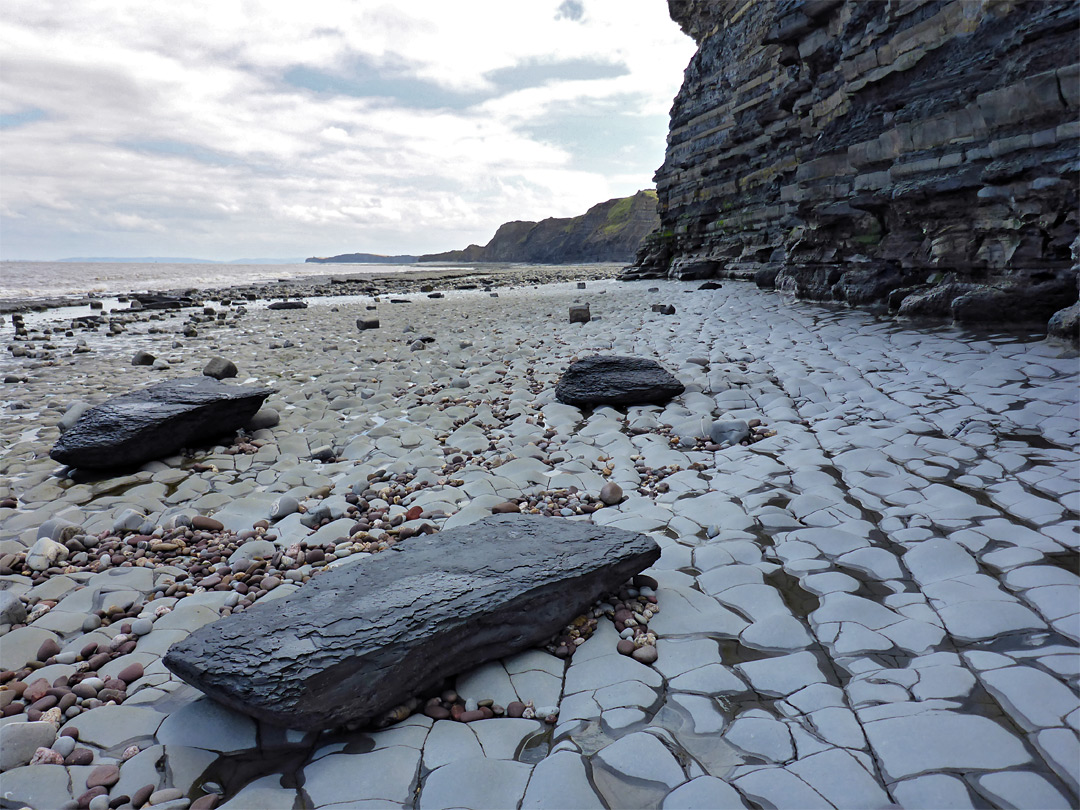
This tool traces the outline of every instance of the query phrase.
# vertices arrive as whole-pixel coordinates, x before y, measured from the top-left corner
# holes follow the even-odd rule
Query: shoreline
[[[1027,746],[1022,712],[1031,682],[1060,703],[1072,682],[1042,662],[1080,652],[1075,614],[1059,615],[1050,594],[1077,559],[1080,443],[1076,355],[1047,343],[904,325],[857,311],[792,301],[736,281],[700,292],[697,282],[669,282],[653,293],[645,281],[567,279],[533,289],[531,267],[487,291],[472,279],[448,275],[432,299],[415,277],[395,304],[396,289],[314,300],[306,310],[271,310],[242,298],[208,308],[131,311],[114,336],[103,323],[42,332],[29,344],[40,357],[3,355],[0,476],[0,584],[30,615],[2,637],[0,669],[25,674],[20,682],[103,675],[64,709],[45,747],[57,753],[57,728],[76,728],[86,764],[19,764],[4,771],[5,790],[32,806],[59,807],[86,794],[90,771],[117,768],[109,799],[151,786],[223,810],[296,805],[311,809],[366,798],[428,807],[473,793],[479,772],[493,806],[592,804],[639,806],[641,785],[663,770],[646,803],[717,794],[784,805],[767,787],[791,772],[826,791],[838,767],[862,790],[860,807],[913,795],[922,774],[1015,769],[1072,801],[1066,749]],[[650,568],[658,608],[648,620],[658,657],[648,664],[618,652],[619,632],[604,615],[570,659],[532,650],[457,676],[450,686],[463,700],[532,703],[554,720],[496,717],[465,724],[416,713],[385,730],[301,735],[274,728],[210,703],[160,663],[170,644],[211,620],[290,594],[327,566],[362,565],[416,533],[465,525],[509,504],[526,512],[644,532],[661,544],[661,559]],[[78,399],[92,404],[153,382],[195,375],[217,354],[237,363],[236,383],[273,387],[277,423],[113,475],[73,475],[47,457],[63,412]],[[554,385],[573,358],[599,352],[655,359],[687,386],[669,405],[583,411],[555,401]],[[931,740],[961,733],[980,739],[969,761],[935,746],[933,768],[894,778]],[[736,420],[757,432],[746,445],[712,445],[709,424]],[[1004,690],[1009,729],[985,717],[975,690]],[[26,569],[27,552],[45,535],[66,549],[42,570]],[[257,567],[233,572],[231,558],[247,543],[270,543]],[[25,710],[3,719],[6,741],[40,732]],[[589,302],[592,321],[568,324],[568,308]],[[755,747],[759,732],[803,747]],[[162,367],[131,365],[139,349],[155,355]],[[281,776],[303,771],[303,789],[282,786]],[[610,482],[624,494],[609,505],[599,495]],[[359,332],[355,321],[374,313],[381,326]],[[258,764],[240,774],[229,765],[238,755]],[[996,674],[1004,666],[1017,675],[1018,691]],[[858,764],[863,756],[885,764],[887,773]],[[1071,732],[1058,723],[1030,733]],[[933,728],[912,733],[906,717]],[[967,588],[981,589],[976,612]]]
[[[181,286],[164,289],[131,289],[106,293],[80,293],[12,298],[0,298],[0,315],[87,305],[91,301],[118,296],[153,295],[177,298],[188,296],[195,292],[214,299],[229,297],[256,300],[272,298],[321,297],[337,295],[407,293],[419,291],[420,287],[432,282],[447,284],[450,289],[463,289],[470,285],[498,287],[520,284],[544,284],[615,277],[625,263],[606,263],[571,265],[540,265],[493,263],[456,264],[452,267],[426,267],[412,266],[399,272],[329,272],[261,282],[224,283],[220,286],[198,288]],[[341,265],[355,269],[364,265]],[[275,266],[267,265],[268,272]]]

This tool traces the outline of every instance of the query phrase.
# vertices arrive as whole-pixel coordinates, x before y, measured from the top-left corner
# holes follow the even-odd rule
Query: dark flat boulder
[[[233,432],[248,423],[274,389],[230,385],[208,377],[195,377],[168,381],[110,399],[101,405],[87,410],[63,433],[49,454],[57,462],[81,468],[102,469],[132,466],[171,454],[181,448]]]
[[[563,374],[555,389],[555,397],[563,403],[579,407],[602,405],[620,406],[665,403],[685,390],[684,385],[654,361],[642,358],[597,355],[584,358],[571,364]]]
[[[660,557],[660,549],[652,538],[629,531],[554,518],[506,514],[431,535],[415,537],[389,551],[319,575],[294,594],[206,625],[171,647],[164,660],[170,670],[217,701],[271,724],[306,730],[328,729],[350,722],[370,722],[446,678],[545,641],[604,594],[617,588]]]
[[[268,309],[273,310],[305,309],[309,306],[304,300],[286,300],[284,301],[277,301],[268,305]]]

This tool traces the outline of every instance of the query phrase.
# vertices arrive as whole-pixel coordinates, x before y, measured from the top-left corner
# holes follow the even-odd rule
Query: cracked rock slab
[[[660,557],[656,541],[640,534],[578,522],[521,515],[497,515],[467,526],[412,540],[398,550],[320,575],[294,594],[202,627],[171,648],[164,661],[173,672],[221,703],[275,725],[306,730],[326,729],[350,722],[371,721],[444,678],[544,641],[603,594],[615,589]]]

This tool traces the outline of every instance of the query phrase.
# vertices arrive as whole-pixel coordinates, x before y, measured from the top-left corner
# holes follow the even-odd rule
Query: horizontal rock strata
[[[522,515],[499,515],[462,527],[411,540],[403,549],[317,576],[296,594],[201,628],[171,648],[164,663],[180,677],[226,705],[276,725],[311,730],[373,720],[449,676],[534,645],[551,636],[603,594],[616,588],[659,558],[659,546],[648,536],[614,528]]]
[[[762,0],[755,3],[671,0],[672,17],[700,43],[673,108],[666,159],[656,175],[661,226],[644,244],[631,277],[701,278],[730,275],[754,278],[806,298],[885,307],[913,316],[949,316],[964,322],[1041,321],[1076,300],[1077,188],[1080,80],[1076,46],[1080,7],[1074,2],[988,3],[948,0],[921,3],[843,2],[836,0]]]

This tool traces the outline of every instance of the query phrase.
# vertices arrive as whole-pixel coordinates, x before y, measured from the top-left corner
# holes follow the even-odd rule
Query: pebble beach
[[[615,267],[517,270],[496,278],[449,274],[371,285],[303,281],[273,291],[307,307],[271,310],[265,289],[208,291],[200,307],[163,311],[45,309],[24,315],[30,340],[16,340],[9,320],[2,327],[0,408],[0,806],[15,808],[307,809],[442,808],[1068,808],[1080,801],[1080,362],[1074,349],[1016,332],[977,333],[792,300],[747,282],[618,282]],[[418,696],[379,725],[308,734],[267,725],[218,705],[164,668],[169,646],[210,622],[293,593],[326,570],[361,565],[398,545],[503,511],[591,522],[650,534],[663,548],[659,562],[541,646],[448,678],[439,694]],[[65,412],[161,381],[197,375],[217,356],[236,365],[234,382],[275,388],[250,430],[115,475],[71,470],[48,458]],[[597,353],[655,359],[686,386],[668,405],[582,410],[556,401],[554,387],[570,362]],[[591,320],[570,324],[569,309],[588,303]],[[716,433],[714,424],[742,421],[745,433]]]

